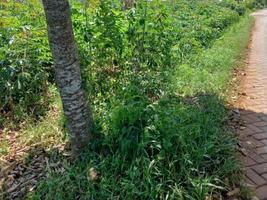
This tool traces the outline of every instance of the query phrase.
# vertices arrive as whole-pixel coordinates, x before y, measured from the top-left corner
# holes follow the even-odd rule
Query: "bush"
[[[44,22],[40,24],[39,21],[43,19],[43,15],[38,13],[39,9],[32,9],[34,2],[24,3],[8,2],[4,2],[0,4],[1,8],[4,8],[2,12],[5,17],[0,19],[1,28],[0,43],[1,43],[0,50],[0,106],[0,112],[6,116],[10,116],[14,120],[19,120],[30,114],[37,116],[41,114],[45,111],[48,104],[48,78],[52,63],[50,52],[48,45],[46,30],[43,28]],[[13,12],[16,9],[19,15]],[[30,19],[35,16],[35,20]]]

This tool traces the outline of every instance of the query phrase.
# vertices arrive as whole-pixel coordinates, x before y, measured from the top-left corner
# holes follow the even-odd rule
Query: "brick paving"
[[[245,127],[239,131],[239,140],[244,151],[241,158],[244,168],[247,183],[255,188],[256,196],[261,200],[267,200],[267,10],[263,10],[252,14],[256,19],[254,28],[252,32],[250,48],[248,54],[247,61],[247,65],[245,69],[245,76],[241,82],[242,94],[245,94],[240,99],[238,106],[240,110],[240,115]]]

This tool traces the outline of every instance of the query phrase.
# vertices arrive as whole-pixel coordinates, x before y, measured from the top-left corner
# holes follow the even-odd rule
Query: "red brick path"
[[[248,56],[247,65],[245,71],[246,75],[241,82],[243,96],[241,97],[239,105],[241,117],[245,125],[239,133],[240,142],[245,151],[243,153],[244,155],[242,159],[246,174],[247,183],[255,187],[257,197],[261,200],[267,200],[267,10],[263,10],[253,14],[256,20],[254,29],[252,33],[251,44]]]

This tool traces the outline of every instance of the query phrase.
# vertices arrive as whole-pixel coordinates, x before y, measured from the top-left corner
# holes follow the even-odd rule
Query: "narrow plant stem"
[[[142,63],[144,62],[144,58],[145,46],[144,48],[145,42],[145,35],[146,27],[147,13],[147,7],[148,5],[147,0],[143,0],[145,1],[144,14],[144,22],[143,26],[142,41]]]

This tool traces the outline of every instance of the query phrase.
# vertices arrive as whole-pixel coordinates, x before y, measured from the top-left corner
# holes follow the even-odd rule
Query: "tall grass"
[[[152,102],[146,97],[138,93],[138,89],[134,88],[128,89],[130,98],[125,91],[125,99],[119,102],[113,102],[106,116],[96,115],[96,121],[101,122],[96,130],[98,136],[86,151],[75,160],[70,162],[65,159],[63,155],[59,155],[58,159],[63,161],[65,171],[63,173],[49,172],[49,176],[39,184],[36,191],[28,194],[28,199],[66,200],[79,199],[92,199],[96,200],[109,199],[179,199],[202,200],[209,198],[216,194],[224,195],[230,186],[224,180],[228,177],[236,178],[239,171],[238,165],[234,157],[234,151],[235,139],[223,124],[226,114],[224,93],[231,79],[231,72],[242,60],[248,41],[250,29],[253,21],[250,17],[246,16],[229,28],[222,37],[215,42],[209,49],[204,50],[199,54],[188,59],[183,65],[179,66],[173,71],[170,89],[163,97]],[[36,127],[29,130],[28,134],[35,130],[37,135],[44,140],[50,129],[47,124],[41,122]],[[91,171],[97,172],[97,178],[91,178]]]

